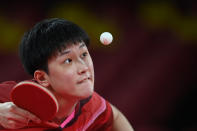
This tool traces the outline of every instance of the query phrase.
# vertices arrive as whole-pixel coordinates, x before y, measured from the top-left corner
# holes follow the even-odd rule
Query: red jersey
[[[113,119],[113,115],[111,107],[109,103],[103,98],[95,92],[94,91],[93,95],[86,99],[79,101],[79,102],[75,109],[74,116],[72,119],[70,119],[64,127],[52,122],[47,122],[39,124],[30,123],[28,126],[21,129],[15,129],[15,131],[42,131],[46,130],[51,131],[55,131],[59,130],[64,131],[107,131],[111,130]],[[1,84],[0,85],[0,102],[6,102],[10,101],[9,95],[12,88],[16,83],[16,82],[11,81],[9,82],[5,82]],[[1,130],[7,131],[1,127],[0,127],[0,131]]]

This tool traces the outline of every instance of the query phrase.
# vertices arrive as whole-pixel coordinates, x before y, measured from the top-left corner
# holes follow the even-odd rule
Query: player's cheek
[[[93,62],[91,58],[92,57],[88,57],[87,61],[87,65],[91,68],[93,68]]]

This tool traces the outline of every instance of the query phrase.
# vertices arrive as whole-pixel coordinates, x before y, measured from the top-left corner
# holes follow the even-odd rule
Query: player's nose
[[[78,74],[83,74],[87,72],[88,71],[88,67],[84,61],[82,60],[81,59],[78,63]]]

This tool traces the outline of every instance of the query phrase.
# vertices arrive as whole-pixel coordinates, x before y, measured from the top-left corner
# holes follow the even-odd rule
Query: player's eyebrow
[[[86,46],[84,42],[82,42],[79,47],[79,49],[84,47],[85,46]]]
[[[67,54],[69,54],[71,52],[68,48],[68,50],[65,50],[61,52],[60,53],[59,55],[61,56]],[[83,42],[79,45],[79,49],[80,49],[86,46],[84,42]]]
[[[59,54],[61,57],[63,55],[71,53],[70,52],[70,50],[65,50],[61,52]]]

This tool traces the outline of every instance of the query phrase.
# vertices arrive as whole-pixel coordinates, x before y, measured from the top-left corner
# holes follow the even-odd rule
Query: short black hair
[[[80,42],[84,42],[88,48],[89,44],[89,37],[87,33],[80,27],[74,23],[70,21],[64,19],[58,18],[50,18],[52,19],[47,19],[43,20],[35,25],[34,27],[25,33],[21,41],[19,48],[19,56],[20,58],[24,68],[29,74],[33,76],[35,71],[38,69],[44,70],[47,74],[48,72],[48,60],[55,52],[60,51],[64,48],[71,44],[76,44]]]

